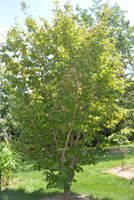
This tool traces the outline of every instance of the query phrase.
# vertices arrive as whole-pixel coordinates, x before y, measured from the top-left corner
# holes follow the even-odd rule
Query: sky
[[[10,25],[13,25],[15,20],[15,16],[17,16],[17,20],[23,25],[24,25],[25,16],[22,10],[21,9],[21,4],[22,0],[0,0],[0,38],[0,42],[4,41],[3,37],[1,35],[4,35],[7,30],[9,29]],[[53,16],[52,14],[52,10],[54,7],[53,0],[23,0],[26,1],[29,6],[30,4],[30,8],[28,9],[28,13],[33,15],[34,19],[38,20],[38,15],[45,18],[50,24]],[[110,5],[114,5],[114,3],[116,3],[120,6],[122,10],[127,10],[126,17],[127,20],[130,20],[130,25],[134,25],[134,0],[110,0],[108,1]],[[87,8],[93,4],[93,1],[91,0],[71,0],[71,4],[75,6],[77,3],[82,8]],[[60,0],[61,5],[65,5],[63,4],[66,3],[66,0]],[[107,0],[102,0],[102,3],[105,3],[106,1]]]

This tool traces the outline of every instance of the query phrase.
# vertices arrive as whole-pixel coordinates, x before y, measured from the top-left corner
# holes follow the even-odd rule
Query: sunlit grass
[[[133,200],[134,198],[134,189],[133,191],[134,184],[131,184],[129,180],[117,176],[109,173],[103,172],[103,171],[108,169],[119,165],[121,166],[122,160],[122,152],[120,153],[113,153],[106,156],[98,165],[94,166],[93,165],[89,166],[88,165],[84,167],[84,171],[83,174],[76,174],[77,183],[76,181],[76,183],[72,185],[72,191],[78,192],[79,190],[79,193],[89,195],[89,194],[95,196],[93,197],[98,197],[101,199],[106,198],[104,199],[115,200]],[[130,158],[125,160],[125,165],[132,163],[134,164],[134,157],[130,157]]]

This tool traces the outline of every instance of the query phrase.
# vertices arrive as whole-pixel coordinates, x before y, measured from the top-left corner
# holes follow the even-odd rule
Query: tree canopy
[[[103,7],[103,17],[96,19],[95,23],[87,24],[83,18],[79,23],[74,19],[73,11],[69,1],[65,5],[63,10],[56,0],[55,5],[53,24],[51,26],[45,19],[40,17],[43,25],[40,25],[28,14],[25,21],[26,29],[22,28],[17,21],[10,29],[7,34],[6,42],[1,45],[1,62],[5,64],[5,77],[10,84],[10,96],[12,111],[12,115],[16,121],[21,124],[21,133],[18,139],[19,148],[23,151],[25,156],[27,155],[31,158],[37,158],[36,169],[44,168],[44,173],[47,183],[47,187],[64,188],[65,200],[69,200],[70,187],[74,177],[75,171],[82,171],[82,166],[86,164],[96,164],[99,158],[97,155],[100,150],[104,151],[109,139],[101,134],[101,140],[95,152],[90,148],[94,139],[103,126],[109,128],[115,127],[126,115],[127,111],[116,103],[124,91],[124,80],[122,76],[122,58],[116,47],[117,41],[113,34],[110,37],[110,29],[108,25],[109,11],[106,4]],[[25,10],[25,3],[23,7]]]
[[[134,72],[133,74],[134,68],[134,26],[130,26],[130,21],[125,19],[125,13],[128,11],[121,10],[119,5],[118,4],[114,4],[114,6],[110,6],[110,4],[107,4],[107,10],[109,14],[107,18],[107,25],[109,28],[109,32],[107,36],[107,37],[111,37],[115,39],[116,40],[115,47],[118,53],[121,56],[122,60],[121,59],[122,64],[120,69],[121,75],[124,79],[125,83],[125,91],[120,97],[118,100],[118,105],[127,109],[132,109],[129,113],[129,117],[124,119],[119,122],[114,129],[115,132],[115,129],[118,133],[123,127],[129,129],[129,128],[133,128],[133,79]],[[102,4],[100,0],[95,0],[92,2],[94,2],[93,6],[85,9],[81,9],[78,4],[76,7],[77,14],[76,12],[73,16],[73,19],[79,24],[83,19],[88,26],[90,30],[93,25],[96,24],[97,20],[98,19],[102,20],[105,14],[103,11],[103,9],[106,4]],[[103,133],[107,135],[108,135],[114,130],[110,129],[107,129],[106,127],[102,127],[101,135]],[[113,40],[110,41],[113,43]],[[134,137],[133,135],[131,139]]]
[[[19,124],[16,122],[14,120],[11,114],[11,104],[10,100],[9,91],[7,85],[6,79],[3,79],[4,75],[4,68],[1,64],[0,77],[0,140],[2,140],[6,138],[4,137],[9,137],[14,138],[18,136],[19,136],[20,131],[19,128]]]

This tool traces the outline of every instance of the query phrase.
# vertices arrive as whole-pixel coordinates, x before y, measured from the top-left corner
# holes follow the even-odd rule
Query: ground
[[[134,179],[134,164],[128,164],[130,165],[126,165],[122,168],[121,166],[117,166],[113,168],[103,171],[105,172],[109,172],[116,175],[120,177],[123,177],[127,179]],[[121,152],[123,151],[122,148],[113,148],[115,149],[110,149],[110,150],[112,153]]]
[[[126,165],[124,169],[122,171],[122,167],[121,166],[117,166],[108,170],[102,172],[108,172],[114,174],[118,176],[123,177],[127,179],[133,180],[134,178],[134,165]],[[72,195],[71,198],[71,200],[92,200],[92,197],[88,196],[80,195]],[[39,200],[63,200],[63,195],[57,195],[59,196],[47,197],[42,198]]]
[[[113,168],[103,171],[104,172],[108,172],[114,174],[118,176],[123,177],[127,179],[133,180],[134,178],[134,165],[125,165],[125,166],[122,171],[122,167],[121,166],[117,166]],[[92,197],[91,196],[77,195],[71,195],[71,200],[92,200]],[[61,200],[65,199],[63,197],[63,195],[57,195],[59,196],[48,197],[44,197],[39,200]],[[109,150],[113,153],[122,152],[122,149],[120,148],[113,148],[115,149],[111,149]]]
[[[92,197],[83,195],[78,194],[80,195],[71,195],[71,200],[92,200]],[[63,195],[57,195],[59,196],[48,197],[44,197],[39,200],[64,200]]]
[[[122,171],[122,167],[121,166],[117,166],[113,168],[103,171],[103,172],[110,173],[111,173],[118,176],[123,177],[127,179],[130,179],[130,181],[134,181],[134,163],[133,165],[131,164],[132,165],[128,164],[130,165],[125,165],[125,166]],[[77,195],[71,195],[71,200],[93,200],[93,197],[91,196],[87,196],[79,194]],[[63,197],[63,195],[57,195],[59,196],[45,197],[44,197],[38,200],[61,200],[65,199]],[[111,149],[109,150],[113,153],[122,152],[122,149],[120,148],[113,148],[115,149]],[[13,182],[16,183],[17,183],[17,181],[15,178]],[[2,188],[3,190],[8,187],[8,186],[4,188]],[[23,181],[22,179],[21,181]]]
[[[122,171],[122,167],[121,166],[117,166],[113,168],[109,169],[103,172],[109,172],[118,176],[123,177],[127,179],[134,179],[134,165],[126,165],[124,169]]]

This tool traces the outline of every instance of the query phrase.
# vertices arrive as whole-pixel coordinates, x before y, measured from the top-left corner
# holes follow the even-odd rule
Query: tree
[[[36,169],[44,168],[44,173],[48,188],[54,187],[64,189],[64,200],[70,200],[70,187],[74,177],[75,172],[83,171],[82,166],[86,164],[96,164],[99,159],[97,155],[101,148],[103,152],[108,139],[104,136],[96,151],[92,151],[90,147],[92,142],[98,131],[100,131],[102,125],[108,128],[114,127],[126,114],[124,109],[119,107],[116,103],[119,97],[123,92],[123,87],[124,81],[119,70],[121,67],[121,58],[115,49],[115,45],[110,42],[113,38],[108,38],[109,30],[107,23],[108,12],[106,6],[102,9],[106,16],[89,29],[83,19],[78,25],[73,18],[73,13],[69,2],[65,4],[63,11],[56,1],[55,6],[53,24],[49,25],[47,21],[40,17],[43,24],[39,26],[29,14],[26,18],[25,23],[28,30],[24,30],[17,22],[10,29],[7,34],[6,43],[1,44],[1,60],[5,65],[5,77],[10,84],[10,95],[12,110],[12,114],[15,120],[19,121],[22,130],[19,140],[19,145],[23,151],[25,156],[27,155],[31,158],[38,159],[35,165]],[[85,144],[88,144],[88,149]]]
[[[93,0],[94,4],[92,6],[87,9],[81,9],[78,4],[76,7],[77,14],[73,14],[73,19],[75,19],[77,23],[79,23],[84,20],[87,25],[89,26],[89,30],[91,29],[92,25],[96,23],[98,18],[101,22],[105,16],[105,14],[103,11],[104,6],[107,6],[107,9],[109,13],[109,15],[107,18],[107,25],[109,28],[109,34],[106,36],[116,39],[116,42],[115,47],[118,53],[120,53],[122,58],[123,76],[125,77],[129,75],[130,77],[132,74],[134,62],[134,34],[133,36],[134,30],[134,26],[130,26],[130,21],[125,19],[125,13],[127,13],[127,11],[121,10],[119,5],[118,4],[114,4],[114,6],[111,6],[107,3],[102,4],[100,0]],[[111,42],[113,42],[112,39]]]
[[[0,138],[1,140],[5,138],[6,137],[10,137],[14,138],[19,136],[20,131],[19,128],[19,124],[13,120],[12,116],[11,115],[10,103],[8,90],[7,89],[7,84],[6,80],[3,79],[3,73],[4,69],[1,65],[0,78]]]
[[[125,19],[125,15],[126,11],[120,9],[120,6],[116,4],[114,6],[110,6],[110,5],[106,3],[102,4],[100,0],[96,0],[92,1],[94,2],[93,6],[88,8],[89,9],[81,9],[78,4],[76,7],[77,12],[78,13],[73,15],[73,19],[75,19],[76,23],[80,24],[83,19],[88,26],[90,31],[93,24],[97,23],[97,19],[102,20],[104,16],[105,18],[105,14],[103,11],[104,6],[107,6],[107,9],[109,13],[109,15],[107,18],[107,25],[109,28],[109,34],[106,36],[108,37],[116,39],[115,47],[117,51],[121,56],[122,60],[122,64],[120,70],[125,81],[125,91],[120,97],[117,102],[119,106],[123,107],[128,110],[131,109],[127,118],[124,119],[119,122],[114,129],[119,130],[120,125],[125,128],[129,126],[129,127],[133,128],[133,100],[132,102],[133,96],[133,82],[134,50],[134,26],[130,26],[130,22],[129,21]],[[110,129],[110,130],[105,127],[102,126],[102,131],[105,135],[109,135],[114,131]],[[113,39],[109,42],[113,43]],[[101,133],[100,136],[101,138]]]

